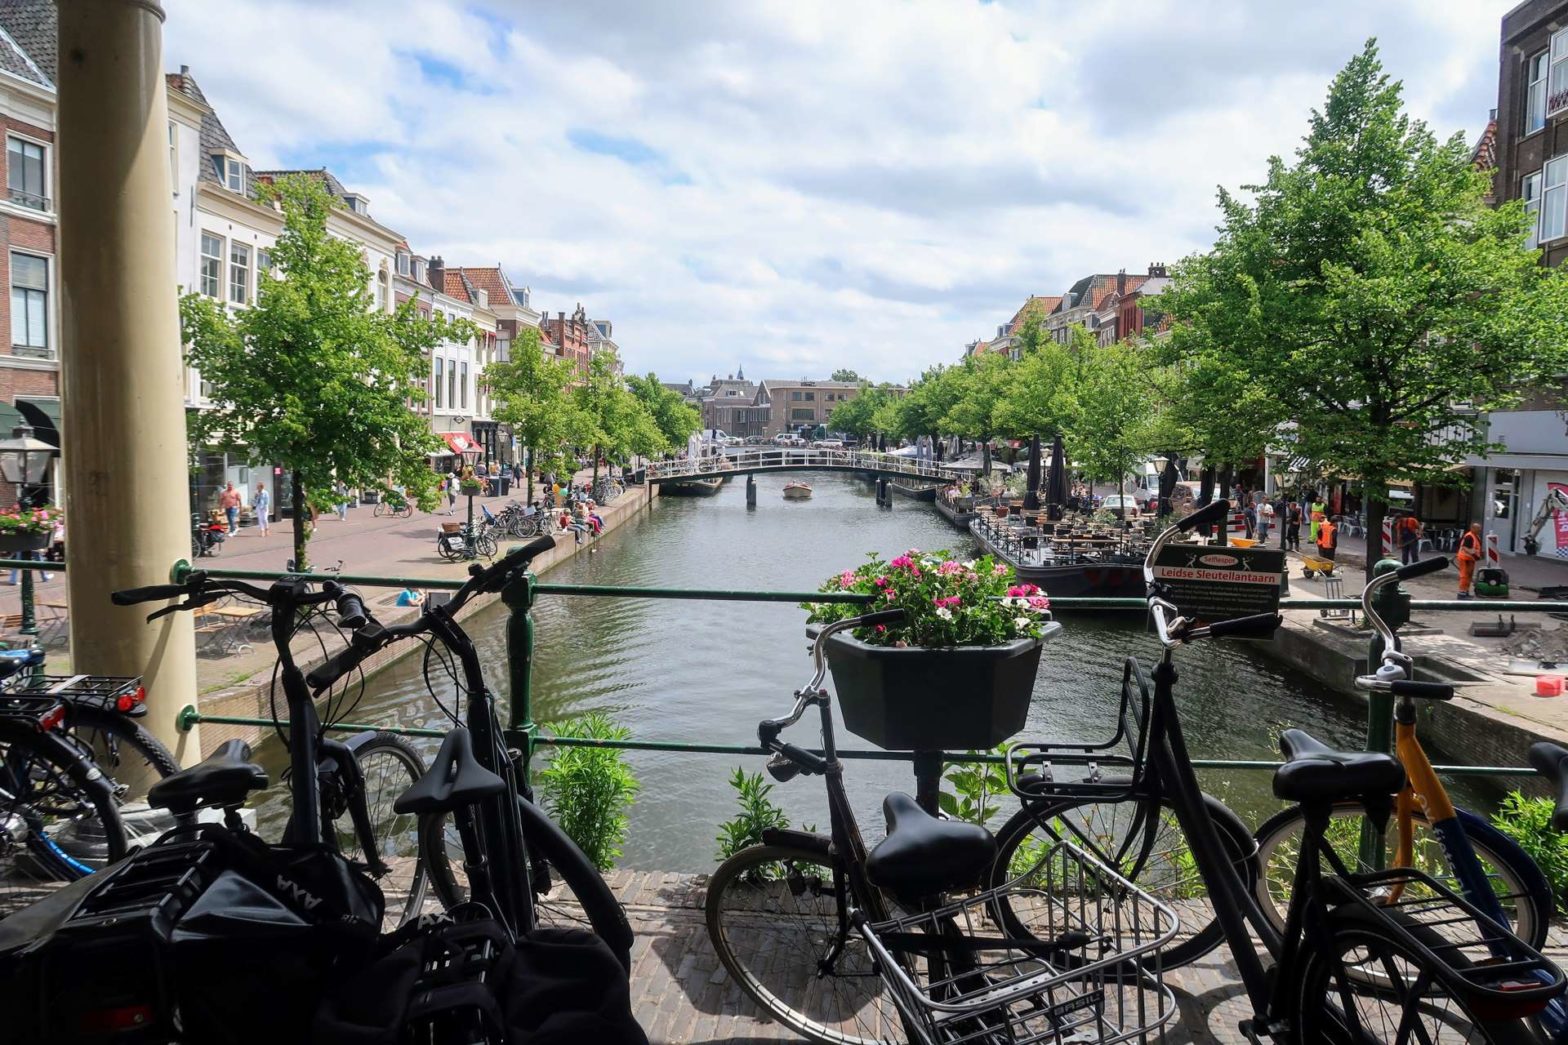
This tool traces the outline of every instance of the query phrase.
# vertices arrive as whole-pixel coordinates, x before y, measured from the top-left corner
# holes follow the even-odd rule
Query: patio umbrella
[[[1060,433],[1053,439],[1050,468],[1047,481],[1046,499],[1049,504],[1063,507],[1067,500],[1067,475],[1064,446]]]
[[[1040,440],[1038,435],[1033,435],[1030,442],[1030,453],[1027,474],[1026,494],[1023,507],[1030,510],[1034,510],[1040,507],[1039,493],[1041,480]]]
[[[1173,452],[1165,455],[1166,463],[1164,470],[1160,473],[1158,486],[1159,492],[1158,512],[1163,515],[1171,510],[1171,499],[1176,487],[1180,475],[1179,456]]]

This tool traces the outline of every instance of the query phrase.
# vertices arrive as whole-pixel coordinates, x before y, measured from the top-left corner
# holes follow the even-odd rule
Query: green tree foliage
[[[938,420],[939,427],[928,429],[934,435],[938,430],[972,437],[982,442],[983,472],[990,473],[990,444],[992,439],[1009,432],[1003,423],[1007,416],[1000,408],[1011,394],[1017,366],[1007,357],[993,352],[967,358],[960,365],[944,372],[943,381],[951,381],[951,400],[947,410]]]
[[[524,328],[513,343],[510,360],[485,367],[484,380],[496,402],[493,414],[497,421],[508,424],[528,452],[527,500],[532,501],[535,472],[548,471],[568,475],[574,470],[568,452],[585,426],[568,392],[578,373],[570,362],[546,355],[541,349],[538,329]]]
[[[1080,328],[1075,328],[1075,340],[1071,348],[1051,340],[1040,340],[1015,363],[1005,396],[996,404],[993,414],[999,430],[1021,436],[1066,434],[1077,409],[1078,354],[1094,350],[1093,338]],[[1029,319],[1038,327],[1038,318],[1030,315]]]
[[[1292,165],[1272,157],[1265,184],[1247,187],[1253,203],[1220,191],[1223,220],[1213,252],[1181,264],[1161,303],[1177,321],[1170,351],[1192,380],[1207,382],[1194,395],[1211,414],[1244,386],[1258,398],[1246,407],[1297,421],[1294,450],[1361,482],[1372,533],[1381,525],[1390,480],[1453,481],[1452,464],[1488,450],[1486,412],[1512,405],[1532,383],[1561,372],[1568,293],[1562,272],[1541,267],[1523,246],[1525,218],[1518,202],[1493,209],[1484,204],[1490,176],[1473,168],[1462,134],[1443,141],[1403,112],[1400,86],[1385,75],[1373,41],[1338,74]]]
[[[593,479],[597,480],[600,460],[610,458],[623,459],[632,454],[650,455],[661,452],[667,446],[657,423],[640,399],[628,390],[618,371],[616,357],[610,351],[600,351],[591,358],[586,378],[571,390],[571,400],[575,408],[573,416],[579,427],[579,444],[590,447],[593,458]]]
[[[700,412],[677,393],[667,388],[651,372],[644,377],[633,375],[626,380],[630,390],[652,417],[662,437],[662,450],[684,446],[690,435],[703,427]]]
[[[893,397],[886,386],[878,387],[863,383],[855,397],[839,403],[832,412],[827,423],[828,429],[863,438],[880,431],[877,421],[879,413]]]
[[[326,232],[333,199],[317,180],[301,176],[281,179],[266,191],[281,207],[285,226],[270,256],[280,276],[261,270],[256,305],[230,313],[220,303],[192,293],[181,300],[182,333],[189,362],[213,388],[214,408],[193,413],[190,426],[194,439],[245,455],[252,464],[279,464],[288,476],[296,564],[305,570],[310,529],[307,494],[328,490],[336,480],[352,487],[401,487],[427,511],[435,507],[434,480],[426,454],[439,446],[426,421],[409,406],[422,398],[428,351],[442,341],[471,338],[470,324],[424,319],[409,300],[391,314],[371,310],[371,273],[359,247]]]
[[[833,371],[830,380],[840,382],[859,382],[861,379],[857,372],[851,369],[841,368]]]
[[[1090,477],[1118,483],[1154,448],[1153,435],[1157,430],[1159,413],[1151,357],[1137,346],[1123,342],[1095,348],[1080,354],[1073,412],[1067,428],[1067,439],[1074,463]]]

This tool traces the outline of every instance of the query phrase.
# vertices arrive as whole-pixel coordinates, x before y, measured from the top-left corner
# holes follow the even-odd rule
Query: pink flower
[[[960,563],[950,560],[939,565],[936,572],[940,575],[945,576],[949,576],[964,573],[964,568]]]
[[[893,568],[913,568],[914,565],[913,560],[908,554],[894,558],[889,562],[889,566]]]
[[[885,576],[876,578],[875,585],[879,588],[887,588],[892,584],[891,579]]]
[[[993,574],[999,576],[1007,574],[1010,568],[1006,565],[1001,563],[998,563],[993,566]]]
[[[1029,605],[1032,609],[1039,610],[1045,610],[1049,608],[1049,600],[1044,597],[1035,596],[1029,599]]]
[[[891,603],[895,601],[896,597],[896,593],[890,589],[885,595],[885,602]]]
[[[846,570],[839,575],[840,584],[847,588],[851,586],[855,583],[856,578],[853,571]]]
[[[877,625],[874,627],[874,631],[879,634],[885,633],[887,629],[885,625]]]

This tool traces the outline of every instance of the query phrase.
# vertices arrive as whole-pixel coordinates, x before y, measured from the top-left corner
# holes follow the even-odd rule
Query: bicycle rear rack
[[[1146,765],[1146,747],[1151,698],[1149,681],[1135,658],[1126,658],[1114,735],[1098,743],[1019,743],[1006,746],[1006,773],[1009,789],[1026,804],[1077,798],[1095,798],[1110,802],[1122,801],[1139,792]]]

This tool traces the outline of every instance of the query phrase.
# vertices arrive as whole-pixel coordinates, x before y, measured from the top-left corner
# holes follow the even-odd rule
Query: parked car
[[[780,433],[774,437],[774,443],[779,446],[788,447],[803,446],[806,442],[799,436],[792,433]]]
[[[1098,508],[1111,510],[1117,518],[1138,518],[1143,511],[1136,496],[1112,494],[1102,498]]]
[[[837,450],[845,448],[842,440],[836,439],[821,439],[814,441],[811,445],[815,448]]]

